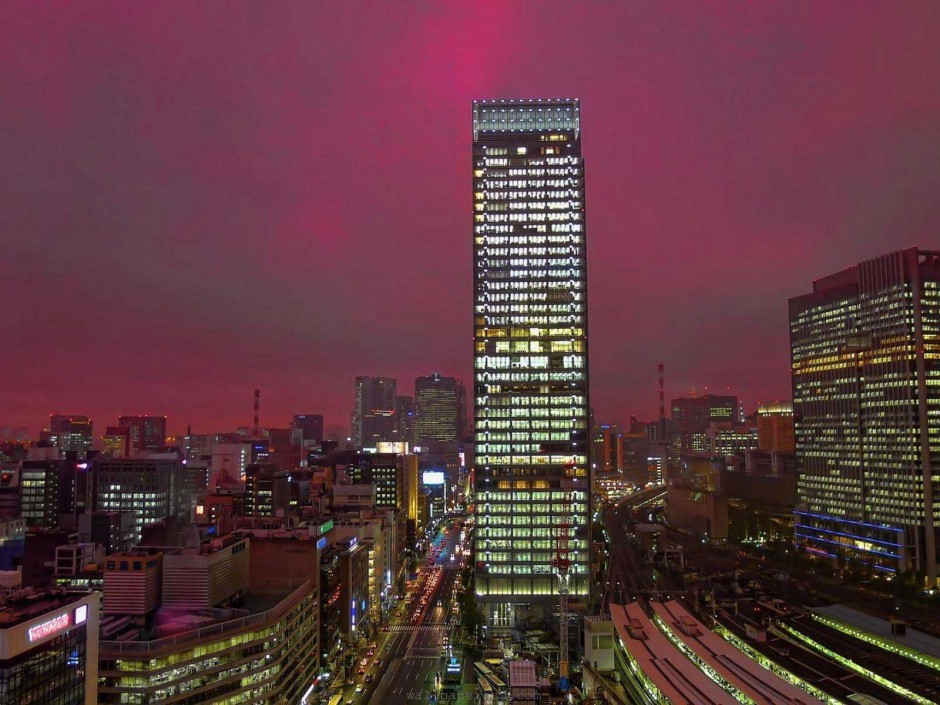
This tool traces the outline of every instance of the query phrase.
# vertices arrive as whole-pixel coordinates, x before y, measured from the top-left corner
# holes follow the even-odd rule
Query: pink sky
[[[251,423],[253,388],[262,388],[262,424],[284,426],[293,413],[324,413],[327,426],[347,425],[356,374],[393,375],[408,394],[415,376],[433,371],[470,378],[471,366],[470,103],[476,97],[580,97],[587,176],[592,401],[600,420],[624,421],[657,413],[656,363],[665,362],[667,394],[731,388],[750,410],[757,401],[789,397],[787,298],[810,290],[812,278],[907,245],[940,246],[940,2],[621,3],[478,2],[469,3],[10,3],[0,10],[0,284],[2,319],[0,424],[40,429],[52,413],[88,413],[99,433],[121,413],[166,413],[170,430],[213,431]]]

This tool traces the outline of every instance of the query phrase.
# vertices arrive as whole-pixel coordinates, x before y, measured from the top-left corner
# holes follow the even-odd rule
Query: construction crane
[[[556,554],[552,561],[552,566],[558,579],[559,611],[559,687],[563,692],[567,692],[569,688],[568,598],[571,561],[569,555],[569,544],[572,525],[571,513],[572,501],[572,494],[570,480],[566,478],[563,482],[562,509],[557,526],[556,547]]]

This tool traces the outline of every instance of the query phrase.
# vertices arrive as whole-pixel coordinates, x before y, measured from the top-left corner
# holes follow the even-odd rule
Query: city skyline
[[[760,401],[789,398],[787,299],[801,293],[808,279],[912,244],[929,248],[940,223],[937,204],[940,54],[931,31],[940,18],[936,4],[908,3],[907,8],[797,5],[722,11],[681,4],[657,9],[586,6],[581,30],[570,32],[564,7],[518,4],[449,6],[426,14],[411,8],[378,8],[353,22],[352,10],[208,11],[199,18],[158,6],[97,5],[91,23],[75,8],[57,14],[26,6],[3,18],[3,63],[22,79],[9,84],[0,113],[0,154],[11,167],[3,177],[6,256],[0,286],[12,339],[0,354],[8,393],[0,425],[41,429],[56,412],[88,415],[99,434],[124,413],[167,414],[170,433],[219,430],[251,424],[253,387],[262,388],[261,425],[284,425],[299,411],[323,413],[326,427],[348,424],[350,383],[362,373],[410,380],[432,369],[470,380],[469,323],[471,252],[466,245],[467,177],[467,104],[476,96],[579,95],[587,111],[584,152],[591,165],[592,403],[599,419],[654,418],[657,406],[655,364],[664,361],[670,398],[690,390],[735,394],[750,411]],[[531,30],[546,41],[521,45],[508,39]],[[574,63],[551,50],[561,42],[584,59]],[[314,28],[321,41],[310,47],[304,28]],[[51,330],[68,346],[47,344]]]

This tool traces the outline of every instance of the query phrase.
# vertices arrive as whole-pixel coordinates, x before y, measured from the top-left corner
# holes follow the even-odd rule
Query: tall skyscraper
[[[166,416],[119,416],[118,426],[129,429],[130,451],[145,451],[156,452],[162,450],[166,444]]]
[[[474,356],[474,399],[476,454],[476,592],[490,625],[501,628],[513,626],[517,606],[546,614],[557,604],[558,589],[553,564],[559,544],[571,562],[569,592],[572,604],[588,601],[590,585],[588,427],[587,291],[584,184],[579,100],[478,100],[473,103]]]
[[[881,256],[815,281],[812,292],[789,300],[794,422],[799,475],[795,533],[798,541],[815,554],[887,571],[922,570],[931,586],[936,585],[936,527],[940,515],[934,501],[936,470],[940,453],[940,252],[910,249]]]
[[[355,406],[352,416],[352,438],[356,448],[374,447],[380,441],[396,441],[395,411],[396,407],[396,380],[386,377],[378,377],[360,376],[355,379]]]
[[[55,445],[62,451],[73,451],[78,453],[78,457],[83,457],[86,452],[92,448],[93,437],[92,422],[87,416],[54,414],[50,416],[50,434],[55,440]]]
[[[416,412],[415,401],[413,397],[400,395],[396,397],[395,419],[396,429],[396,441],[405,442],[412,444],[415,442],[414,431],[414,426],[416,418]]]
[[[444,377],[437,373],[416,378],[415,385],[415,405],[417,414],[414,433],[416,442],[437,441],[457,442],[463,440],[466,394],[463,382],[455,377]]]

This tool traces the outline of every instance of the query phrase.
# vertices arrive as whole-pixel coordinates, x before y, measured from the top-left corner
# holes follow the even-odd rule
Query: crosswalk
[[[413,632],[417,631],[426,632],[442,632],[447,630],[446,625],[393,625],[389,628],[391,632]]]

